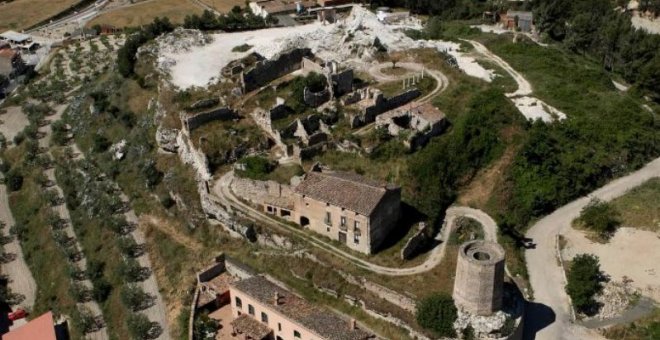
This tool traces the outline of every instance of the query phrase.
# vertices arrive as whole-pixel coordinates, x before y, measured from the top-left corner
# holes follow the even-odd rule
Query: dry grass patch
[[[242,0],[200,0],[205,4],[213,8],[217,11],[222,13],[226,13],[230,11],[234,6],[245,7],[246,2]]]
[[[51,17],[67,9],[73,5],[77,4],[81,0],[16,0],[10,3],[0,4],[0,32],[11,29],[15,30],[19,30],[27,28]]]
[[[660,232],[660,178],[655,178],[650,180],[621,197],[612,201],[611,204],[619,213],[623,226],[631,227],[649,231]]]
[[[151,23],[155,17],[168,17],[172,23],[182,23],[186,15],[197,14],[201,14],[204,9],[189,0],[154,0],[109,11],[90,21],[86,26],[90,27],[97,24],[109,24],[118,27],[135,27]]]

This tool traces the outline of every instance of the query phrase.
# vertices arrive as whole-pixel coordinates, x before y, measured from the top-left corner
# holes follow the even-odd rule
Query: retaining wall
[[[247,93],[266,85],[276,79],[301,68],[303,57],[312,56],[311,50],[307,48],[301,49],[294,49],[286,53],[281,54],[275,59],[261,61],[257,63],[255,67],[248,71],[241,74],[241,82],[243,86],[243,92]]]
[[[191,116],[186,117],[185,123],[189,131],[191,131],[205,124],[213,121],[222,120],[229,120],[233,119],[238,118],[238,115],[231,109],[227,107],[223,107],[217,109],[206,112],[201,113]]]

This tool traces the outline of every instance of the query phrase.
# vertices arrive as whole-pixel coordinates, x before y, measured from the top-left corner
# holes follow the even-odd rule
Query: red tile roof
[[[46,313],[11,331],[2,336],[2,340],[56,340],[56,336],[52,312],[48,312]]]

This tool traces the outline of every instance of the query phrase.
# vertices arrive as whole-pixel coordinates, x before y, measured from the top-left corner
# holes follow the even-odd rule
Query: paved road
[[[651,178],[660,176],[660,157],[641,169],[626,176],[613,181],[589,195],[574,201],[560,208],[537,222],[527,232],[526,237],[531,238],[536,247],[525,251],[525,257],[535,300],[528,310],[530,316],[526,324],[531,331],[536,331],[536,339],[581,339],[600,338],[597,334],[572,324],[571,312],[568,297],[564,289],[565,283],[563,271],[557,262],[555,240],[558,234],[570,227],[572,220],[579,216],[581,210],[594,196],[606,202],[624,194],[629,190],[640,185]]]
[[[359,267],[381,275],[396,276],[404,276],[420,274],[431,270],[442,262],[449,237],[454,228],[455,219],[460,216],[470,217],[478,221],[484,226],[485,238],[496,242],[497,232],[497,226],[494,220],[484,212],[466,207],[452,207],[447,210],[442,230],[436,237],[438,244],[431,252],[425,261],[421,264],[413,267],[403,268],[384,267],[357,257],[323,240],[290,225],[280,222],[244,203],[236,197],[230,188],[233,177],[233,170],[224,175],[217,182],[213,190],[221,202],[245,213],[254,219],[268,224],[286,232],[294,234],[306,240],[311,244],[332,254],[350,261]]]

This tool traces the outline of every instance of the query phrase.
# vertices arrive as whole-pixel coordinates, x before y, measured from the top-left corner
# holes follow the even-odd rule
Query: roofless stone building
[[[456,305],[473,314],[487,316],[499,311],[502,307],[505,264],[505,251],[498,243],[477,240],[464,243],[459,250],[453,295]]]

